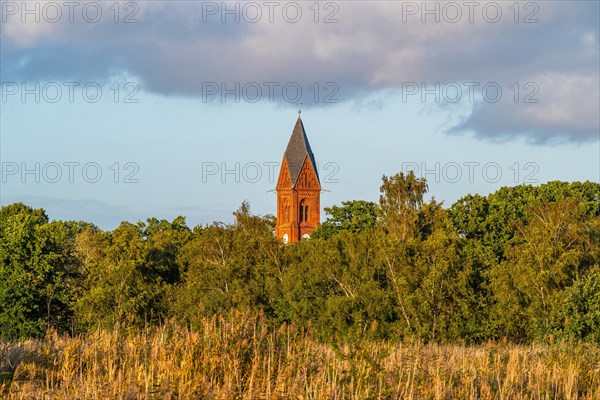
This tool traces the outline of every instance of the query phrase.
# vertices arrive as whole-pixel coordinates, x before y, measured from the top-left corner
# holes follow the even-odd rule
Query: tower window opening
[[[300,223],[304,222],[304,204],[304,200],[302,200],[299,205],[299,221]]]
[[[305,200],[303,200],[300,202],[299,209],[299,221],[300,223],[304,222],[308,222],[308,206],[309,205],[305,204]]]

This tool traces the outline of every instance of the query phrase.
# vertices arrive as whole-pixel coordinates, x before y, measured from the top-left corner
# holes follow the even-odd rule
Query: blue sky
[[[111,230],[124,220],[187,216],[189,225],[231,220],[231,212],[247,199],[256,214],[274,214],[277,168],[297,117],[297,100],[301,101],[302,116],[321,174],[323,207],[353,199],[378,200],[381,176],[412,169],[429,180],[430,194],[448,205],[467,193],[490,193],[502,186],[556,180],[600,180],[599,2],[519,2],[474,2],[471,10],[464,3],[422,2],[285,2],[264,3],[178,2],[80,2],[71,11],[60,2],[31,2],[26,11],[20,2],[1,2],[1,45],[0,152],[2,167],[0,200],[3,205],[17,201],[46,209],[51,218],[85,220]]]

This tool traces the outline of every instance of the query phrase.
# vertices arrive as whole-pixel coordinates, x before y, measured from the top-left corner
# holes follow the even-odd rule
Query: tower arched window
[[[308,222],[309,211],[309,207],[305,200],[300,201],[299,210],[299,221],[300,223],[304,222]]]
[[[304,213],[305,201],[303,200],[301,200],[299,206],[299,221],[300,223],[304,222]]]
[[[291,206],[287,205],[285,207],[285,222],[289,222],[290,212],[290,207]]]

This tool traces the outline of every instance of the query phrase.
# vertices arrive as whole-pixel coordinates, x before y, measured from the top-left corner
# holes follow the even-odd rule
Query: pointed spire
[[[302,120],[300,119],[300,112],[284,155],[287,162],[290,178],[294,187],[300,174],[303,165],[306,159],[309,159],[316,173],[316,163],[305,132]]]

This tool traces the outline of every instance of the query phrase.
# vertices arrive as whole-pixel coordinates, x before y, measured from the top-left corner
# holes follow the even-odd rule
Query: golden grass
[[[490,343],[480,346],[417,344],[394,344],[382,342],[346,343],[338,347],[320,343],[293,326],[283,326],[278,330],[269,332],[262,318],[239,313],[227,320],[217,317],[203,320],[201,328],[193,331],[172,322],[142,333],[126,334],[117,327],[113,331],[101,330],[71,338],[50,333],[45,340],[30,340],[18,343],[0,343],[0,396],[9,399],[265,399],[544,399],[600,399],[600,347],[583,345],[522,346]]]

